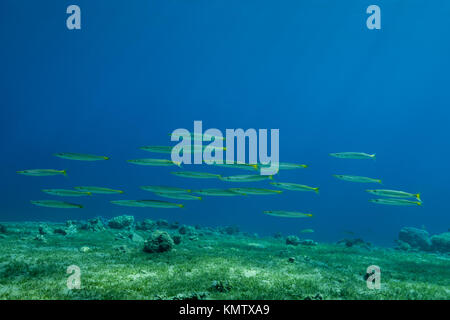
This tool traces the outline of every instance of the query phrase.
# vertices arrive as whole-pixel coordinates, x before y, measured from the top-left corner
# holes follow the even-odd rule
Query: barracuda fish
[[[283,163],[278,163],[278,169],[281,170],[287,170],[298,169],[307,168],[308,166],[304,164],[286,163],[281,162]],[[268,164],[260,164],[259,167],[262,168],[268,168],[272,165],[276,165],[274,164],[270,164],[270,163]]]
[[[189,193],[192,191],[189,189],[184,189],[175,187],[165,186],[141,186],[140,188],[146,191],[152,192],[169,193]]]
[[[237,169],[241,169],[253,171],[257,171],[258,169],[258,165],[254,164],[236,163],[229,164],[225,163],[213,163],[212,165],[220,167],[231,168]]]
[[[422,204],[422,202],[418,201],[413,201],[402,199],[370,199],[369,202],[373,202],[374,203],[387,205],[406,206],[416,206],[414,205],[421,206]]]
[[[180,167],[181,166],[181,162],[173,162],[172,160],[162,159],[136,159],[134,160],[127,160],[127,162],[138,165],[149,166],[170,166],[175,165]]]
[[[116,190],[108,188],[91,186],[81,186],[79,187],[74,187],[74,189],[78,190],[95,194],[123,194],[124,192],[120,190]]]
[[[224,181],[233,182],[253,182],[265,180],[269,179],[273,179],[273,176],[271,175],[234,175],[236,176],[221,177],[220,179]]]
[[[47,176],[62,175],[66,176],[67,174],[66,170],[43,169],[42,169],[33,169],[29,170],[17,171],[18,174],[26,175],[31,176]]]
[[[350,159],[374,159],[376,158],[376,154],[370,154],[359,152],[342,152],[340,153],[330,153],[330,156],[337,157],[335,158]]]
[[[85,192],[73,190],[57,189],[43,189],[42,191],[48,194],[54,195],[56,196],[71,197],[90,196],[93,194],[90,192]]]
[[[169,146],[145,146],[143,147],[138,148],[140,149],[148,152],[161,153],[170,154],[172,151],[173,147]]]
[[[273,185],[275,185],[274,186],[288,190],[295,191],[313,191],[317,193],[319,193],[319,188],[317,187],[312,187],[304,185],[293,183],[273,182],[269,183]]]
[[[312,229],[304,229],[299,232],[301,233],[314,233],[314,230]]]
[[[300,218],[311,217],[314,215],[299,212],[285,211],[277,210],[279,211],[264,211],[264,215],[265,214],[273,216],[281,217],[296,218]]]
[[[35,201],[31,201],[32,204],[38,206],[56,208],[62,208],[66,209],[75,208],[83,208],[83,206],[82,205],[65,202],[60,201],[48,200],[39,200]]]
[[[128,207],[135,207],[142,208],[147,206],[142,203],[141,203],[137,200],[113,200],[115,201],[110,201],[111,203],[117,205],[115,206]]]
[[[85,154],[73,153],[55,153],[54,156],[65,159],[83,161],[92,161],[109,160],[109,158],[110,157]]]
[[[237,196],[241,194],[234,192],[230,189],[202,189],[200,190],[193,190],[194,193],[203,195],[208,196]]]
[[[185,207],[181,204],[178,204],[164,201],[154,200],[138,200],[138,202],[142,204],[146,207],[161,208],[181,208]]]
[[[366,177],[359,176],[343,175],[332,175],[335,177],[339,179],[352,182],[365,183],[377,183],[381,184],[383,182],[379,179],[375,179]]]
[[[206,173],[202,172],[185,171],[181,171],[179,172],[171,172],[171,174],[181,177],[189,178],[204,179],[214,179],[221,178],[221,176],[217,174]]]
[[[120,206],[133,207],[147,207],[145,204],[141,203],[137,200],[113,200],[115,201],[110,201],[112,204]]]
[[[379,196],[399,198],[415,198],[419,201],[421,201],[420,197],[420,193],[414,194],[406,192],[394,190],[378,189],[374,190],[365,190],[369,193]]]
[[[279,194],[283,192],[279,190],[264,189],[260,188],[230,188],[231,191],[244,195],[268,195]]]
[[[154,194],[159,196],[162,197],[175,199],[186,200],[202,200],[202,198],[191,194],[179,193],[169,193],[155,192]]]

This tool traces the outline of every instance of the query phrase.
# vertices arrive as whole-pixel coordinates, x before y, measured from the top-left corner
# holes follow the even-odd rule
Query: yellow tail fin
[[[315,188],[314,189],[317,194],[319,194],[319,187]]]
[[[415,196],[417,200],[419,200],[421,203],[420,193],[417,193]]]
[[[64,176],[67,176],[67,174],[66,170],[63,170],[62,173]]]

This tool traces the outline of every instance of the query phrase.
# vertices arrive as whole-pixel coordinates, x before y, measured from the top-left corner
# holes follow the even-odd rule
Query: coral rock
[[[426,230],[409,227],[405,227],[400,230],[399,236],[399,240],[409,244],[413,248],[419,249],[425,251],[429,251],[431,248],[431,241],[428,233]]]
[[[292,245],[296,246],[300,244],[300,239],[296,236],[288,236],[286,239],[286,244],[288,245]]]
[[[173,240],[167,232],[160,231],[157,231],[153,232],[149,239],[147,239],[144,243],[144,249],[143,249],[145,252],[154,253],[164,252],[169,251],[173,248],[174,244]]]
[[[450,252],[450,232],[446,232],[441,234],[435,235],[431,237],[432,247],[434,251],[444,252],[442,253]]]
[[[109,219],[108,225],[110,228],[117,229],[123,229],[128,228],[132,226],[134,222],[134,218],[133,216],[123,215],[122,216],[118,216],[113,218],[110,220]]]

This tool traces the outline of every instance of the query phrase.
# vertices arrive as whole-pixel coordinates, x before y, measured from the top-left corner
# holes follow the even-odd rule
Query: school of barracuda
[[[179,177],[191,179],[217,179],[225,182],[237,182],[242,183],[268,180],[270,185],[278,189],[246,187],[238,188],[222,188],[187,189],[174,186],[148,185],[139,187],[161,198],[184,200],[202,200],[202,197],[222,197],[256,195],[279,195],[285,190],[297,192],[312,192],[319,193],[319,187],[308,186],[296,182],[276,181],[273,175],[261,175],[256,173],[227,176],[211,173],[192,171],[175,171],[171,174]],[[422,201],[419,193],[411,193],[399,190],[383,189],[368,189],[367,192],[378,197],[368,201],[372,203],[395,206],[422,206]],[[106,187],[92,186],[74,186],[73,189],[42,189],[42,192],[54,197],[73,197],[92,196],[96,194],[123,194],[124,191]],[[175,203],[168,201],[149,199],[139,200],[114,200],[109,203],[119,206],[146,208],[183,208],[184,204]],[[126,161],[131,164],[145,166],[172,166],[181,167],[182,164],[168,159],[145,158]],[[110,160],[110,157],[97,155],[74,153],[57,153],[53,155],[63,159],[79,161],[101,161]],[[31,200],[32,205],[52,208],[67,209],[84,207],[80,204],[56,200]],[[299,211],[292,211],[280,209],[262,211],[267,215],[276,217],[293,218],[308,218],[313,217],[313,213],[306,213]],[[348,182],[382,184],[382,179],[356,175],[340,174],[332,174],[336,178]],[[341,159],[375,160],[376,155],[362,152],[341,152],[329,154],[330,156]],[[16,172],[20,174],[30,176],[43,176],[62,175],[67,176],[66,170],[44,169],[29,169]],[[240,169],[250,171],[256,171],[271,164],[223,163],[213,163],[212,166]],[[144,146],[139,149],[153,153],[171,154],[173,146]],[[280,163],[278,165],[279,170],[306,169],[308,165],[293,163]],[[192,148],[191,153],[202,152],[209,147]],[[304,229],[299,233],[313,233],[313,229]],[[205,137],[209,140],[213,139],[220,139],[220,137]]]

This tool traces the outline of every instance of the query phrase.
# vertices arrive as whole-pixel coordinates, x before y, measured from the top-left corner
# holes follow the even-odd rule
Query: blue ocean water
[[[269,236],[276,232],[296,235],[301,229],[312,228],[317,232],[307,236],[319,241],[335,241],[345,236],[342,231],[349,230],[376,244],[391,246],[402,226],[426,227],[431,234],[445,232],[450,226],[449,181],[448,159],[450,155],[448,122],[450,118],[448,80],[450,61],[449,25],[450,3],[443,1],[375,1],[382,11],[382,30],[366,29],[366,9],[373,1],[298,1],[238,0],[158,1],[78,0],[70,2],[49,0],[43,2],[3,0],[0,4],[0,34],[1,146],[0,221],[60,221],[131,214],[138,218],[165,219],[182,223],[208,225],[237,225],[243,230]],[[163,184],[190,188],[241,187],[219,181],[185,179],[170,175],[174,168],[141,167],[128,164],[127,159],[159,157],[138,149],[142,145],[170,145],[168,134],[177,128],[193,129],[193,120],[202,120],[204,128],[280,129],[280,161],[309,164],[309,169],[281,172],[275,179],[321,187],[320,195],[285,191],[281,196],[216,198],[187,202],[183,210],[166,210],[116,207],[109,200],[154,198],[151,194],[139,189],[140,185]],[[64,210],[34,207],[29,200],[50,199],[40,190],[46,188],[69,188],[78,185],[95,185],[123,189],[127,193],[119,196],[98,196],[73,200],[86,206],[80,210]],[[423,207],[400,207],[376,205],[368,202],[371,197],[364,190],[373,186],[340,181],[331,176],[336,173],[361,175],[382,179],[386,188],[422,193]],[[108,155],[112,160],[92,163],[65,160],[51,156],[57,152],[75,152]],[[35,168],[67,169],[68,177],[30,177],[17,175],[15,171]],[[82,30],[69,31],[66,27],[66,7],[71,4],[80,5],[82,12]],[[377,161],[345,160],[329,157],[328,152],[359,151],[377,154]],[[263,210],[288,210],[314,213],[311,219],[286,219],[262,215]],[[188,170],[201,170],[226,174],[242,173],[226,169],[184,168]],[[247,185],[267,188],[267,181]]]

